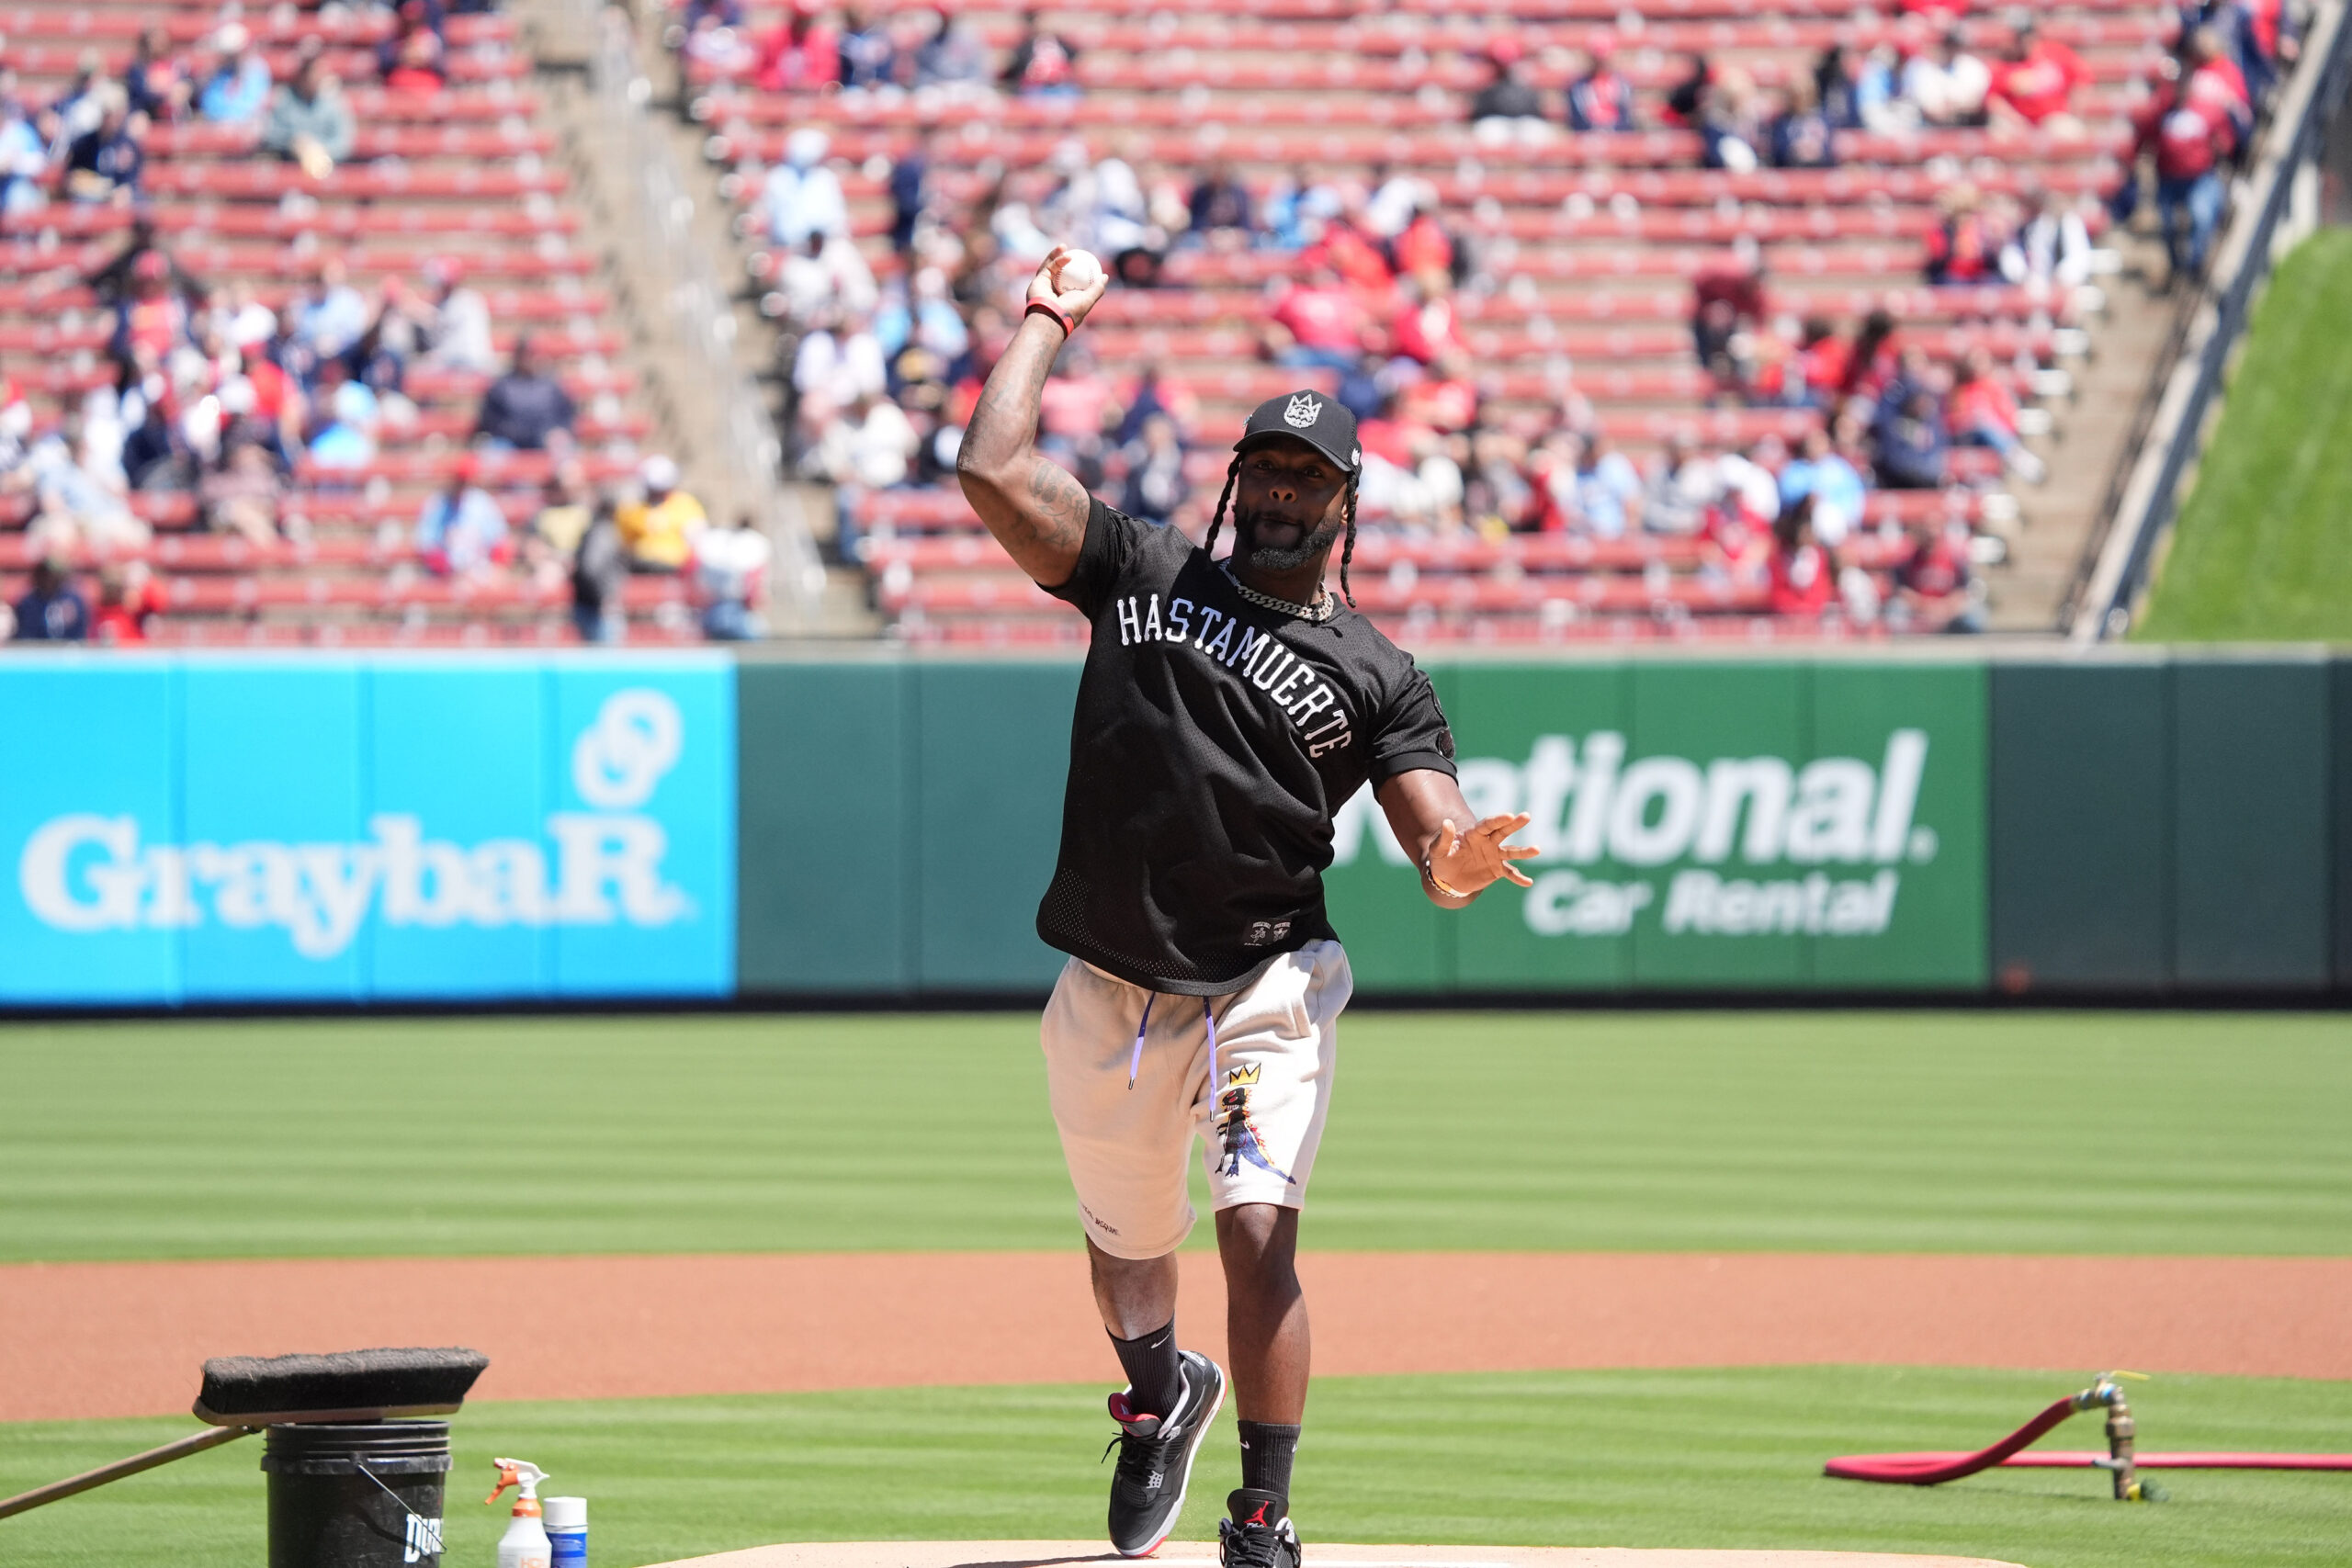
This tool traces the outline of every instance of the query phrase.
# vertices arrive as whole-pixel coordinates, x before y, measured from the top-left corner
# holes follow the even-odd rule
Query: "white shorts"
[[[1325,939],[1279,957],[1247,988],[1216,998],[1148,992],[1072,957],[1066,964],[1044,1014],[1042,1032],[1051,1105],[1087,1235],[1102,1252],[1141,1260],[1170,1253],[1186,1238],[1196,1217],[1188,1200],[1186,1163],[1193,1138],[1202,1139],[1214,1210],[1260,1202],[1301,1208],[1328,1111],[1336,1052],[1337,1020],[1352,992],[1351,972],[1340,943]]]

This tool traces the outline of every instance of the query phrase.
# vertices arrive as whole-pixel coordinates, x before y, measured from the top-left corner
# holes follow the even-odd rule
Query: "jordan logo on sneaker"
[[[1270,1506],[1269,1502],[1262,1501],[1258,1504],[1253,1516],[1243,1523],[1253,1526],[1262,1526],[1266,1524],[1266,1514]]]

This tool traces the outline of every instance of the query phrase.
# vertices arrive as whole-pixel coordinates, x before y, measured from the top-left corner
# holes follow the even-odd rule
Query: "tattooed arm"
[[[994,367],[965,432],[957,455],[957,474],[966,498],[1017,564],[1041,585],[1055,586],[1067,581],[1075,571],[1091,507],[1088,494],[1074,478],[1035,450],[1041,390],[1065,338],[1059,324],[1040,313],[1023,316],[1009,346]],[[1076,321],[1082,321],[1107,288],[1107,276],[1084,289],[1063,291],[1057,284],[1066,248],[1056,247],[1033,280],[1028,299],[1050,302]]]

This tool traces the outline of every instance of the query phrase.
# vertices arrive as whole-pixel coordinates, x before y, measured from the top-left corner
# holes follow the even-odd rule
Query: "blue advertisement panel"
[[[0,1000],[73,1004],[729,995],[734,984],[734,675],[723,657],[684,655],[627,659],[32,660],[0,672],[0,706],[15,716],[0,781],[0,845],[18,873],[0,908]]]
[[[106,1001],[130,1005],[169,1004],[180,998],[180,945],[175,929],[153,912],[176,907],[185,870],[178,857],[178,672],[166,660],[64,657],[11,660],[0,671],[0,864],[13,874],[0,900],[0,1004],[36,1005]]]

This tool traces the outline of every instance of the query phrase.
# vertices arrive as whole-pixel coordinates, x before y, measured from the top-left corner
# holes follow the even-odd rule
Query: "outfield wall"
[[[1054,853],[1078,666],[1069,661],[742,661],[718,655],[266,659],[83,654],[0,661],[0,1004],[25,1007],[592,998],[915,998],[1041,992],[1061,962],[1031,928]],[[1531,811],[1533,889],[1498,887],[1459,916],[1435,910],[1367,795],[1340,811],[1330,904],[1366,993],[1477,997],[1700,992],[2175,994],[2352,992],[2352,660],[2132,656],[2043,662],[1951,658],[1430,663],[1476,809]]]

